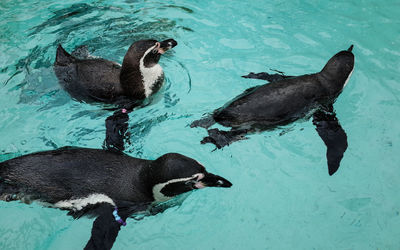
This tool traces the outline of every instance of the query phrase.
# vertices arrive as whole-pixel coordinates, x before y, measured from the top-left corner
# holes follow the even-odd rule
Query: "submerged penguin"
[[[0,200],[9,201],[20,200],[28,203],[34,201],[40,202],[44,205],[69,211],[68,215],[78,218],[82,216],[88,215],[97,217],[93,224],[91,237],[84,249],[111,249],[121,227],[129,216],[138,212],[144,211],[156,203],[163,202],[183,193],[206,187],[228,187],[232,185],[229,181],[219,176],[207,172],[203,166],[195,160],[177,153],[168,153],[155,160],[149,160],[134,158],[124,154],[98,149],[64,147],[59,149],[29,154],[0,163]]]
[[[91,58],[87,57],[79,59],[71,55],[63,49],[60,44],[57,49],[56,58],[54,65],[54,70],[61,86],[74,98],[80,101],[91,102],[115,103],[125,99],[139,102],[157,92],[162,86],[164,79],[164,75],[162,67],[158,64],[160,57],[168,50],[176,46],[177,42],[171,38],[161,42],[154,40],[141,40],[132,44],[125,55],[122,65],[102,58]]]
[[[354,56],[352,52],[353,44],[349,49],[338,53],[331,58],[320,72],[294,77],[281,74],[269,74],[264,72],[256,74],[252,73],[242,77],[266,80],[271,83],[250,88],[208,116],[192,123],[191,127],[203,127],[207,129],[215,123],[231,128],[231,131],[222,131],[215,129],[208,130],[209,136],[203,139],[201,143],[214,143],[217,148],[221,148],[235,141],[245,139],[246,134],[273,129],[279,126],[285,125],[295,121],[300,118],[312,116],[317,131],[327,147],[327,159],[330,176],[338,170],[343,155],[347,148],[347,137],[338,120],[333,109],[333,104],[347,83],[353,71],[354,65]]]

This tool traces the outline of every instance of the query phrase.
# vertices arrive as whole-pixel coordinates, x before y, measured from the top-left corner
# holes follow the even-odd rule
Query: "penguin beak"
[[[219,187],[228,188],[232,186],[232,183],[220,176],[209,173],[205,173],[203,178],[197,180],[195,184],[193,185],[195,189],[198,189],[206,187]]]
[[[163,54],[168,50],[176,46],[177,44],[177,42],[173,39],[168,39],[161,42],[157,42],[156,47],[156,48],[158,51],[158,53]]]

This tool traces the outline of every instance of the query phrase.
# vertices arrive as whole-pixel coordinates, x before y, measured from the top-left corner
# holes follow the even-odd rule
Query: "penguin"
[[[90,103],[98,102],[117,105],[119,107],[109,109],[115,112],[106,119],[106,125],[115,129],[126,128],[117,132],[122,133],[127,140],[130,136],[125,134],[128,124],[129,117],[128,114],[135,108],[143,104],[146,99],[155,93],[162,87],[164,80],[164,75],[162,67],[158,63],[161,56],[168,50],[176,46],[177,42],[173,39],[168,39],[161,42],[151,40],[140,40],[133,43],[128,50],[123,60],[122,67],[120,64],[101,58],[96,58],[89,55],[86,47],[82,46],[77,48],[71,55],[59,44],[56,54],[56,59],[54,63],[54,70],[60,84],[75,100]],[[124,139],[118,136],[119,142],[119,147],[116,141],[113,146],[115,150],[124,151]],[[104,145],[105,149],[111,149],[105,140]],[[123,117],[121,120],[121,112]],[[124,120],[123,123],[118,122]]]
[[[64,147],[54,150],[33,153],[5,161],[0,163],[0,200],[8,202],[18,200],[28,203],[35,201],[46,206],[68,211],[68,215],[78,218],[85,216],[92,216],[97,217],[94,221],[90,238],[84,249],[110,249],[115,241],[121,226],[126,224],[126,219],[134,214],[171,199],[181,194],[206,187],[220,187],[227,188],[233,185],[224,178],[206,171],[205,167],[195,160],[186,156],[176,153],[167,153],[154,160],[134,158],[124,154],[106,150],[74,147]]]
[[[338,169],[343,155],[347,148],[347,136],[340,124],[333,109],[334,102],[348,82],[354,69],[354,54],[352,53],[353,45],[348,49],[338,52],[329,60],[321,71],[317,73],[298,76],[287,76],[281,73],[275,74],[270,74],[263,72],[257,74],[251,73],[242,77],[266,80],[270,83],[249,88],[220,108],[216,109],[209,115],[192,123],[190,127],[202,127],[207,129],[216,123],[232,129],[228,131],[223,131],[214,128],[208,130],[209,136],[205,137],[201,143],[214,143],[218,149],[230,144],[235,141],[246,139],[247,134],[269,130],[291,123],[301,118],[313,117],[313,122],[319,135],[327,147],[327,161],[329,175],[333,175]]]
[[[130,101],[131,102],[141,102],[159,90],[163,84],[164,78],[163,69],[158,63],[162,54],[168,50],[176,46],[177,42],[173,39],[168,39],[161,42],[150,39],[136,41],[130,46],[123,60],[122,66],[118,63],[101,58],[94,58],[86,55],[82,59],[75,57],[70,54],[59,44],[56,54],[56,59],[54,63],[54,70],[60,84],[73,98],[79,101],[90,102],[114,103]]]

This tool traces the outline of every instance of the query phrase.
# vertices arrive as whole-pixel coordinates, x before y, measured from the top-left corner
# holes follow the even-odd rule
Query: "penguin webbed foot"
[[[313,115],[313,122],[319,135],[324,142],[327,147],[327,151],[326,155],[327,159],[329,175],[333,175],[338,169],[341,161],[346,150],[348,145],[347,140],[347,136],[345,132],[341,126],[337,118],[332,105],[328,105],[325,110],[320,110],[316,111]]]
[[[107,118],[105,122],[106,128],[106,137],[103,146],[104,149],[116,152],[122,152],[125,148],[124,143],[128,138],[129,134],[127,133],[129,117],[128,113],[130,113],[125,109],[115,111],[112,115]]]
[[[87,243],[84,249],[86,250],[103,249],[111,249],[117,237],[120,230],[121,224],[117,221],[113,214],[115,208],[110,204],[102,204],[98,209],[100,215],[96,219],[93,224],[91,232],[91,237]],[[122,220],[126,220],[127,216],[123,214],[118,213]]]
[[[128,201],[115,200],[117,207],[108,203],[97,204],[95,210],[87,211],[85,215],[91,214],[95,214],[98,216],[94,222],[92,228],[91,233],[91,237],[87,243],[84,249],[86,250],[111,249],[118,235],[121,225],[126,225],[126,219],[135,213],[142,211],[146,211],[151,204],[150,202],[135,203]]]
[[[232,143],[236,141],[243,140],[247,139],[246,135],[247,131],[243,130],[222,131],[218,129],[210,129],[212,130],[208,130],[208,132],[209,136],[203,138],[201,142],[201,144],[211,143],[215,145],[216,149],[220,149],[231,144]]]
[[[266,72],[262,72],[258,73],[251,72],[247,75],[242,76],[243,78],[256,79],[265,80],[269,82],[274,82],[282,80],[293,77],[294,76],[286,76],[283,72],[276,70],[270,69],[273,71],[278,72],[274,74],[270,74]]]
[[[211,114],[207,116],[202,118],[198,120],[192,122],[190,125],[191,128],[197,127],[208,128],[214,124],[215,124],[215,121]]]

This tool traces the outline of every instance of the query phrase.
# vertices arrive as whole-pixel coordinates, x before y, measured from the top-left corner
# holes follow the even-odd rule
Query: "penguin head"
[[[141,40],[132,44],[128,50],[124,58],[120,74],[120,82],[122,87],[128,96],[134,97],[136,99],[144,99],[148,97],[158,90],[157,87],[153,89],[159,81],[163,82],[164,76],[163,69],[158,63],[162,54],[163,54],[168,50],[176,46],[177,42],[173,39],[169,39],[159,42],[155,40]]]
[[[207,172],[204,166],[195,160],[180,154],[174,153],[170,153],[164,155],[152,162],[151,166],[150,175],[154,200],[158,202],[162,202],[170,199],[176,196],[190,191],[207,187],[231,187],[232,185],[229,181],[222,177]]]
[[[333,80],[338,85],[337,87],[341,90],[345,86],[353,71],[354,67],[354,54],[352,53],[353,45],[351,45],[348,50],[341,51],[336,54],[330,59],[322,70],[321,73],[325,78],[329,80]]]
[[[173,39],[169,39],[159,42],[156,40],[148,39],[150,40],[143,40],[137,41],[131,45],[125,57],[124,62],[125,64],[125,59],[132,64],[138,64],[143,61],[144,67],[148,68],[152,67],[158,63],[161,56],[163,54],[168,50],[176,46],[177,42]]]

